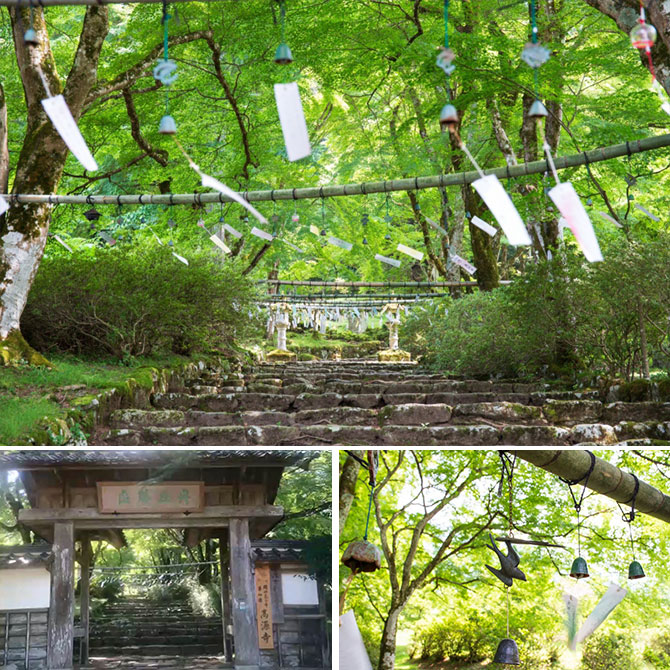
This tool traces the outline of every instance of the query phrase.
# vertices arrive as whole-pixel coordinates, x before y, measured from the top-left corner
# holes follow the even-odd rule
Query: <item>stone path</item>
[[[99,660],[92,667],[133,668],[156,667],[177,668],[196,667],[193,659],[197,657],[209,658],[218,663],[215,657],[223,651],[221,619],[217,617],[209,618],[195,614],[186,602],[155,602],[145,598],[135,597],[121,599],[108,605],[90,621],[90,658]],[[162,663],[161,657],[171,658],[173,665],[151,665],[151,663]],[[127,665],[106,665],[106,659],[118,659]],[[218,665],[198,667],[219,667]]]
[[[210,369],[192,386],[153,396],[150,410],[120,410],[113,413],[110,428],[102,437],[102,445],[223,446],[254,445],[277,446],[404,446],[589,445],[639,444],[670,445],[670,401],[620,402],[612,390],[606,398],[597,390],[565,391],[548,384],[511,381],[482,381],[452,378],[427,372],[414,364],[358,360],[258,365],[226,376]]]

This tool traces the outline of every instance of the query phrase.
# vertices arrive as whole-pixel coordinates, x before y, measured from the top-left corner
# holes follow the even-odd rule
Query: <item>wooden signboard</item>
[[[255,569],[256,596],[257,598],[257,617],[259,645],[260,649],[274,649],[274,643],[271,592],[270,581],[270,564],[256,564]]]
[[[98,508],[101,513],[151,513],[174,512],[198,512],[203,510],[205,490],[203,482],[192,482],[167,482],[156,484],[151,484],[115,482],[98,482]]]

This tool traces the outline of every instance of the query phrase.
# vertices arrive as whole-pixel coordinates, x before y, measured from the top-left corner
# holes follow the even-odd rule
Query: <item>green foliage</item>
[[[670,235],[660,234],[645,244],[621,242],[612,248],[612,254],[602,263],[585,266],[580,258],[574,256],[541,263],[527,269],[526,274],[512,285],[487,293],[471,294],[453,302],[413,313],[404,331],[405,345],[416,354],[424,354],[427,363],[436,368],[469,375],[530,376],[561,376],[577,382],[580,378],[591,381],[598,377],[631,379],[641,372],[641,322],[645,330],[650,361],[669,370],[670,334]]]
[[[191,254],[191,266],[180,264],[165,248],[147,245],[134,248],[106,249],[91,249],[88,253],[67,257],[56,255],[43,260],[22,320],[22,328],[35,347],[42,350],[53,349],[93,355],[111,355],[123,360],[137,356],[171,352],[182,354],[225,349],[236,339],[251,333],[255,319],[249,318],[252,287],[240,274],[237,265],[230,263],[221,266],[210,253]]]
[[[670,632],[664,631],[652,639],[644,651],[644,660],[652,665],[655,670],[670,670]]]
[[[104,599],[109,601],[113,601],[119,598],[123,591],[123,584],[121,579],[116,575],[103,574],[96,573],[92,578],[90,584],[90,593],[92,598]]]
[[[55,418],[61,414],[61,407],[54,401],[44,397],[30,395],[20,397],[5,395],[0,397],[0,445],[13,445],[21,443],[21,438],[38,422],[44,417]]]
[[[635,670],[640,666],[630,638],[626,633],[608,632],[610,633],[597,633],[590,637],[584,644],[582,659],[582,670]]]

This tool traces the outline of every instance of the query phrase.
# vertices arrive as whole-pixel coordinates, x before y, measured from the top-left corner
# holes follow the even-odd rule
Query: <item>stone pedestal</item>
[[[287,331],[290,319],[290,310],[287,303],[282,303],[277,306],[273,319],[277,333],[277,348],[267,354],[267,360],[273,362],[289,362],[297,359],[297,354],[287,351]]]
[[[405,362],[411,361],[411,353],[400,349],[388,349],[377,352],[378,361],[383,362]]]

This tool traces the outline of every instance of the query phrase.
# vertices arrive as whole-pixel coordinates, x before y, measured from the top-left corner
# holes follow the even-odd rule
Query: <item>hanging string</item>
[[[507,638],[510,638],[510,587],[506,587],[506,592],[507,614]]]
[[[448,18],[449,20],[449,8],[450,0],[444,0],[444,34],[445,32],[444,45],[447,50],[449,47]]]
[[[560,481],[568,484],[570,494],[573,500],[574,506],[577,513],[578,549],[578,555],[581,556],[581,519],[580,515],[588,483],[591,475],[595,467],[596,459],[595,455],[591,451],[587,451],[591,459],[590,467],[586,474],[581,478],[574,480],[569,480],[565,478],[559,477]],[[579,484],[582,480],[584,482],[579,501],[572,490],[572,486]]]
[[[162,7],[163,40],[163,59],[166,64],[169,60],[169,56],[168,49],[169,51],[168,38],[169,34],[168,25],[169,20],[171,17],[168,12],[168,7],[167,0],[163,0]],[[169,84],[165,86],[165,114],[169,116]]]
[[[636,501],[640,486],[638,477],[634,474],[630,473],[635,481],[635,486],[633,495],[630,501],[624,504],[630,504],[631,508],[630,512],[626,512],[617,500],[617,505],[622,514],[622,519],[628,526],[633,560],[636,560],[633,534],[632,527],[632,523],[635,519],[637,514],[636,509]]]
[[[286,9],[285,0],[281,0],[280,7],[280,12],[281,34],[281,42],[284,43],[285,41],[285,31],[286,13]]]

